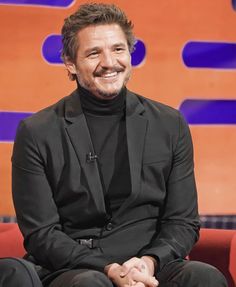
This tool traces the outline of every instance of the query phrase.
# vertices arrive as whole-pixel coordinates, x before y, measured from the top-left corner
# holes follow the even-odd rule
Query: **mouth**
[[[124,72],[124,69],[120,67],[118,67],[113,69],[107,70],[103,69],[99,71],[98,71],[95,73],[94,74],[95,77],[98,77],[105,80],[113,80],[117,79],[118,75],[123,72]]]
[[[107,73],[103,73],[100,77],[107,79],[113,78],[117,76],[118,74],[118,72],[111,72]]]
[[[112,84],[116,83],[119,79],[120,72],[116,71],[111,71],[113,72],[104,72],[98,76],[98,79],[105,84]]]

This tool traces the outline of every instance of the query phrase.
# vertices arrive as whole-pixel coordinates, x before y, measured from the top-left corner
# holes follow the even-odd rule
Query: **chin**
[[[99,91],[98,96],[103,99],[111,99],[115,97],[120,93],[118,92],[111,92]]]
[[[122,88],[118,89],[108,90],[102,90],[98,89],[96,92],[96,93],[100,98],[107,99],[111,99],[117,96],[120,92]]]

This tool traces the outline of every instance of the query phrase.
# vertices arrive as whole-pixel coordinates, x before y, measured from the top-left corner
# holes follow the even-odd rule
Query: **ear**
[[[66,68],[70,74],[72,74],[76,75],[76,67],[74,63],[66,59],[64,63],[65,63]]]

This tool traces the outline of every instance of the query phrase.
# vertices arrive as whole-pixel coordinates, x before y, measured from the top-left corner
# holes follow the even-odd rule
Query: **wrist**
[[[154,257],[147,255],[143,256],[142,255],[141,259],[144,260],[147,265],[150,272],[151,277],[152,276],[154,275],[156,270],[157,270],[157,261]]]

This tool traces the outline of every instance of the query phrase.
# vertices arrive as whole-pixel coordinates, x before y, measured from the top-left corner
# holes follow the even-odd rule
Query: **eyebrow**
[[[122,42],[118,43],[117,43],[112,46],[113,47],[126,47],[126,45]]]

